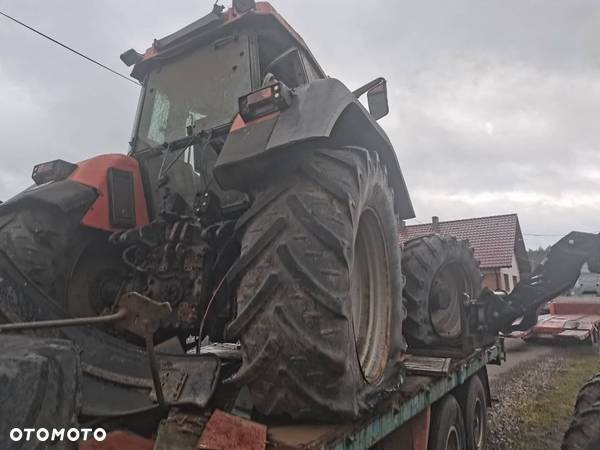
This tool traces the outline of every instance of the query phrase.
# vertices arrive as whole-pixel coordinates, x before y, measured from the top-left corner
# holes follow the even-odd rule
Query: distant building
[[[474,249],[475,257],[480,260],[483,277],[483,285],[492,290],[502,290],[510,292],[519,281],[521,277],[527,275],[531,271],[529,261],[518,219],[517,214],[503,215],[455,220],[442,222],[434,216],[431,223],[406,226],[402,225],[400,231],[400,238],[402,242],[418,237],[434,233],[453,236],[459,239],[466,239]]]
[[[590,273],[587,262],[582,267],[580,276],[575,284],[568,294],[572,296],[585,296],[589,295],[596,296],[600,296],[600,274],[591,272]]]

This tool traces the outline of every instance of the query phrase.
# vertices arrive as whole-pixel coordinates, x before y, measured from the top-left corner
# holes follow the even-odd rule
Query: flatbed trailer
[[[526,341],[543,341],[566,342],[596,344],[600,343],[600,296],[559,296],[548,304],[548,313],[539,315],[536,324],[528,330],[512,332],[508,337],[520,338]]]
[[[316,449],[355,450],[366,449],[425,450],[435,434],[443,431],[431,427],[432,413],[443,398],[454,396],[461,407],[464,422],[477,423],[483,428],[482,435],[485,439],[487,427],[487,407],[490,403],[490,395],[486,364],[500,364],[505,358],[503,341],[500,337],[492,345],[478,349],[467,355],[450,354],[406,355],[407,375],[399,390],[380,404],[374,413],[357,422],[348,424],[277,423],[257,422],[242,419],[245,426],[253,430],[242,439],[233,438],[231,432],[241,429],[239,417],[216,411],[208,421],[198,444],[198,448],[257,449],[262,448],[282,450]],[[478,377],[485,389],[485,404],[477,411],[481,417],[470,417],[465,404],[467,384],[474,377]]]

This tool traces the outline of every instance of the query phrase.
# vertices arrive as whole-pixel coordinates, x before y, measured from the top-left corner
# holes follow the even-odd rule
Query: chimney
[[[440,232],[439,225],[439,217],[437,216],[433,216],[432,219],[432,230],[434,233],[438,233]]]
[[[401,220],[399,226],[399,230],[401,231],[405,229],[406,228],[406,224],[404,220]]]

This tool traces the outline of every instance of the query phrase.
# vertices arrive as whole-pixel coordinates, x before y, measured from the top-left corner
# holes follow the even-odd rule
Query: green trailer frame
[[[357,450],[368,449],[381,442],[392,433],[397,431],[431,407],[434,403],[463,384],[471,377],[479,373],[483,376],[489,397],[486,364],[500,364],[505,358],[503,338],[499,338],[492,344],[463,356],[447,354],[441,354],[434,356],[411,356],[407,361],[408,374],[399,391],[378,408],[378,412],[356,423],[344,425],[314,425],[306,424],[298,425],[292,424],[267,426],[268,432],[268,448],[277,449],[318,449]],[[427,442],[428,430],[420,429],[420,442]],[[421,423],[429,425],[429,413]],[[410,448],[419,448],[411,444]]]

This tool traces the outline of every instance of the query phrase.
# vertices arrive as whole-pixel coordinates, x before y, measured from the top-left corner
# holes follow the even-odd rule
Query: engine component
[[[123,261],[131,270],[131,276],[123,290],[137,292],[156,301],[168,302],[174,311],[162,324],[164,328],[190,330],[195,329],[205,307],[204,303],[208,293],[208,287],[205,282],[207,278],[207,271],[213,258],[210,246],[206,240],[206,232],[196,219],[188,217],[180,217],[180,219],[167,221],[161,218],[146,226],[113,235],[111,241],[126,245],[122,255]]]

